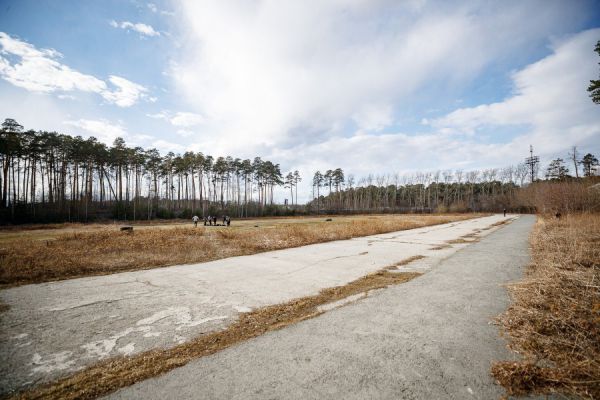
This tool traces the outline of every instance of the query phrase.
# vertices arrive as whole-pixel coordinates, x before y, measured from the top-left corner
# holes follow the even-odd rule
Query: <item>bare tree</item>
[[[515,169],[515,174],[519,182],[519,186],[521,186],[522,187],[529,174],[529,168],[526,164],[522,163],[519,163]]]
[[[580,162],[576,146],[573,146],[571,150],[568,154],[569,158],[573,163],[575,170],[576,179],[577,178],[579,178],[578,170],[578,166]]]

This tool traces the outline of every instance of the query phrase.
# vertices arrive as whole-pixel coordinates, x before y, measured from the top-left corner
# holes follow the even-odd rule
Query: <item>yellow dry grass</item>
[[[508,288],[515,303],[498,319],[510,343],[510,347],[522,355],[524,360],[513,362],[506,361],[494,363],[491,374],[507,389],[508,395],[525,395],[531,393],[547,393],[558,392],[583,398],[600,399],[600,214],[566,215],[560,220],[551,217],[539,218],[530,239],[532,248],[532,262],[528,267],[524,280]]]
[[[435,246],[428,249],[430,250],[443,250],[452,247],[450,244],[441,244],[443,245]]]
[[[459,238],[446,241],[446,244],[450,245],[455,244],[459,244],[474,243],[479,241],[480,240],[477,233],[473,232],[474,233],[467,234],[460,237]]]
[[[396,263],[390,265],[384,268],[384,270],[389,271],[398,270],[399,268],[397,267],[400,267],[421,259],[425,258],[425,256],[421,255],[417,255],[408,258]]]
[[[89,229],[77,229],[62,234],[59,229],[54,230],[52,239],[43,239],[47,233],[30,237],[24,234],[17,240],[13,238],[0,242],[0,286],[8,286],[143,269],[173,265],[195,263],[329,241],[383,233],[445,223],[477,217],[482,215],[471,214],[467,215],[397,215],[350,217],[334,217],[330,223],[323,218],[263,220],[256,229],[257,220],[241,222],[238,227],[209,227],[199,226],[195,228],[191,225],[159,226],[138,228],[132,233],[119,232],[118,226],[94,226]]]
[[[364,293],[368,291],[406,282],[422,274],[411,272],[404,273],[382,270],[358,279],[346,285],[325,289],[316,295],[296,299],[286,303],[261,308],[241,316],[239,320],[224,330],[198,337],[188,342],[169,349],[161,349],[148,351],[129,357],[114,358],[84,369],[56,382],[13,395],[12,399],[94,399],[142,380],[159,375],[186,364],[194,359],[212,354],[241,342],[321,314],[317,307],[360,293]],[[397,263],[401,266],[409,261]]]

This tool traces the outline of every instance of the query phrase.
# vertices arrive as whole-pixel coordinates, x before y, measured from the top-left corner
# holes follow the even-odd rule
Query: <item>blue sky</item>
[[[108,143],[120,135],[130,144],[167,151],[200,151],[214,156],[263,157],[280,163],[284,171],[299,169],[307,177],[315,171],[340,167],[353,175],[408,173],[416,170],[463,169],[500,167],[522,161],[531,143],[544,160],[565,155],[571,145],[600,156],[600,107],[591,103],[585,91],[590,79],[598,79],[600,59],[592,50],[600,36],[600,2],[588,1],[514,1],[492,2],[415,0],[411,1],[239,1],[221,2],[185,1],[18,1],[0,0],[0,104],[3,118],[14,118],[27,127],[96,137]]]

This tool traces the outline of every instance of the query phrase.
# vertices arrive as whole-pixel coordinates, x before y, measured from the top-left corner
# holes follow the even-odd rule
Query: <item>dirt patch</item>
[[[94,365],[56,382],[13,395],[11,399],[94,399],[135,383],[159,375],[186,364],[194,359],[212,354],[244,341],[261,335],[319,315],[318,307],[354,295],[406,282],[422,274],[414,272],[392,272],[382,270],[356,280],[346,285],[325,289],[318,294],[297,299],[282,304],[265,307],[241,315],[239,320],[225,330],[198,337],[189,342],[169,349],[148,351],[126,358],[115,358]]]
[[[489,226],[481,229],[482,231],[486,231],[494,228],[499,226],[506,225],[512,223],[514,219],[512,218],[510,219],[502,220],[492,224]]]
[[[509,347],[523,356],[523,360],[496,362],[492,368],[492,375],[506,388],[509,395],[545,394],[556,392],[592,399],[600,399],[600,214],[595,214],[565,216],[561,220],[540,217],[530,238],[532,249],[532,263],[528,266],[524,280],[508,287],[514,302],[508,310],[497,319],[509,341]]]
[[[118,232],[118,226],[97,227],[92,231],[78,231],[54,236],[53,240],[31,239],[25,236],[11,242],[0,254],[0,287],[4,287],[96,275],[210,261],[214,260],[318,243],[417,228],[473,218],[482,216],[472,214],[468,215],[401,216],[336,218],[333,222],[301,223],[295,220],[287,220],[264,229],[256,229],[248,226],[232,227],[195,227],[189,226],[135,228],[133,233]]]
[[[437,246],[427,249],[430,250],[441,250],[452,247],[450,244],[444,244],[442,245]]]
[[[464,236],[459,238],[447,241],[445,242],[450,245],[453,244],[457,244],[474,243],[479,241],[479,239],[471,236]]]
[[[477,235],[482,232],[479,230],[475,230],[474,232],[467,234],[464,235],[459,238],[451,240],[446,241],[446,244],[450,245],[452,244],[456,244],[473,243],[478,242],[481,238]]]
[[[397,263],[392,264],[383,268],[383,269],[388,271],[392,270],[396,270],[400,269],[398,267],[406,265],[414,261],[419,260],[425,258],[425,256],[421,255],[416,255],[403,260]]]
[[[10,306],[0,301],[0,313],[7,311],[10,309]]]
[[[463,235],[464,238],[473,238],[478,237],[479,233],[481,233],[481,230],[477,229],[472,232],[468,234]]]
[[[489,226],[491,227],[495,227],[509,224],[510,223],[514,220],[511,219],[506,219],[494,223]]]

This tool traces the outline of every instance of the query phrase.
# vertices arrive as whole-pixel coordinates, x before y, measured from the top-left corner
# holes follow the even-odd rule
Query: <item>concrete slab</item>
[[[256,400],[261,399],[423,399],[500,399],[505,393],[504,388],[494,384],[490,371],[492,361],[517,358],[518,354],[510,352],[491,319],[508,308],[510,300],[503,284],[519,280],[529,260],[528,235],[535,220],[534,216],[526,216],[446,259],[433,271],[404,284],[383,289],[317,317],[261,336],[207,357],[200,358],[161,376],[143,381],[109,395],[105,399],[206,399]]]
[[[439,250],[431,250],[464,235],[476,232],[483,236],[497,229],[482,230],[498,222],[516,216],[494,216],[423,228],[313,245],[199,264],[178,266],[18,287],[0,291],[0,299],[11,308],[0,314],[1,329],[0,334],[0,394],[20,389],[59,377],[108,357],[131,354],[158,347],[169,347],[201,334],[223,328],[235,320],[240,313],[259,307],[317,293],[324,288],[345,284],[369,273],[417,255],[427,257],[403,268],[418,268],[426,272],[468,244],[458,244]]]

